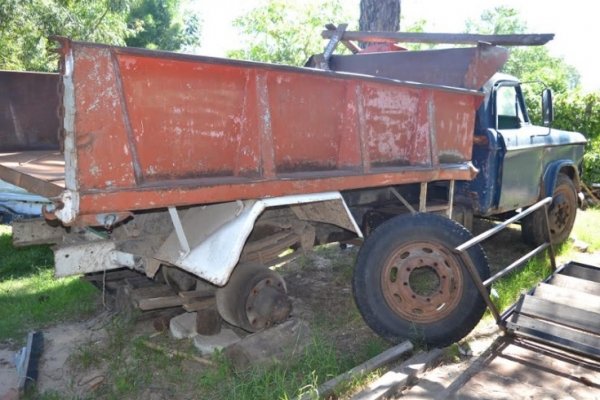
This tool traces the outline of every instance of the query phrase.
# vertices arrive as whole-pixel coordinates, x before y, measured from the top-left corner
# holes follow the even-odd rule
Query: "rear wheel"
[[[223,319],[231,324],[251,332],[256,332],[288,319],[292,309],[291,302],[287,295],[287,290],[284,280],[279,274],[260,264],[240,264],[234,270],[226,286],[218,289],[216,293],[216,302],[218,311]]]
[[[570,235],[574,224],[577,210],[577,190],[572,180],[565,174],[559,173],[553,195],[553,199],[551,204],[548,209],[549,225],[550,232],[553,244],[559,244],[565,242]],[[536,246],[546,242],[547,234],[544,218],[544,209],[540,208],[522,220],[522,237],[524,242]]]
[[[359,252],[353,282],[355,301],[366,323],[379,335],[392,342],[398,342],[405,339],[422,340],[431,345],[445,346],[461,339],[479,322],[485,310],[485,304],[463,264],[462,260],[452,252],[454,248],[472,237],[466,229],[452,220],[433,214],[417,214],[396,217],[379,226],[366,240]],[[467,253],[483,279],[489,276],[488,264],[482,248],[476,244]]]

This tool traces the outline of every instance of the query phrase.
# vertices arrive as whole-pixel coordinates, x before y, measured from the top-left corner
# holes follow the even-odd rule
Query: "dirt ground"
[[[280,271],[286,280],[289,294],[295,299],[295,314],[321,328],[336,346],[337,350],[342,354],[356,351],[357,343],[382,342],[364,323],[354,304],[351,286],[351,275],[357,248],[352,247],[341,250],[339,246],[332,245],[303,256],[282,267]],[[113,315],[101,310],[98,315],[87,321],[65,323],[44,329],[44,351],[40,364],[38,392],[53,391],[76,397],[91,393],[105,382],[105,366],[89,369],[79,369],[70,358],[81,347],[106,340],[108,324]],[[530,249],[520,242],[520,232],[518,228],[506,230],[484,244],[492,271],[500,269]],[[0,343],[0,400],[10,399],[12,394],[6,391],[17,381],[12,361],[16,347],[14,343]],[[484,351],[496,337],[496,331],[492,323],[488,321],[481,324],[467,339],[472,352],[476,355]],[[475,234],[489,228],[491,223],[479,220],[474,227]],[[135,334],[152,332],[152,328],[148,324],[137,327]],[[600,260],[600,254],[584,255],[586,262]],[[457,365],[449,364],[439,370],[441,374],[445,373],[443,368],[456,369]]]
[[[307,255],[303,255],[282,267],[279,271],[285,278],[289,295],[293,298],[294,308],[293,315],[305,320],[322,331],[335,346],[339,354],[350,354],[358,348],[357,343],[365,343],[369,341],[379,343],[382,349],[387,345],[364,324],[354,304],[351,287],[351,275],[357,248],[340,249],[338,244],[318,249]],[[93,346],[107,340],[107,330],[110,320],[115,316],[114,312],[100,310],[98,315],[87,321],[65,323],[44,329],[44,351],[40,361],[37,389],[39,393],[50,392],[61,393],[69,397],[79,397],[93,392],[96,388],[104,383],[106,365],[90,369],[81,369],[71,358],[84,346]],[[15,352],[19,348],[13,343],[0,343],[0,400],[11,399],[12,392],[8,389],[16,385],[17,376],[13,361]],[[134,331],[130,332],[131,337],[154,333],[150,320],[135,326]]]
[[[89,390],[89,385],[95,377],[101,375],[101,371],[86,371],[86,374],[80,376],[77,372],[71,369],[68,362],[70,356],[76,351],[78,347],[101,341],[106,338],[106,332],[104,328],[111,315],[106,312],[101,312],[90,320],[78,322],[64,323],[43,330],[44,342],[43,352],[40,360],[37,385],[41,392],[46,391],[62,391],[68,388],[73,395],[81,395]],[[11,389],[17,386],[17,373],[13,363],[16,347],[14,343],[0,344],[0,399],[10,399],[12,395]]]

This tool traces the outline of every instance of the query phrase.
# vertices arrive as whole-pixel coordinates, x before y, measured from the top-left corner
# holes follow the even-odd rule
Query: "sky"
[[[503,5],[517,9],[527,24],[529,33],[556,33],[555,39],[546,45],[553,56],[560,56],[579,71],[583,90],[588,91],[600,89],[600,53],[597,49],[596,42],[600,37],[600,22],[598,18],[598,2],[587,0],[572,0],[566,2],[535,0],[402,0],[402,24],[406,26],[417,20],[423,19],[427,21],[426,32],[463,32],[467,18],[478,20],[483,10]],[[260,4],[265,0],[220,0],[216,8],[214,1],[202,0],[189,0],[193,8],[199,12],[203,21],[202,36],[202,45],[197,53],[212,56],[224,56],[227,50],[239,48],[240,35],[232,25],[232,20]],[[358,18],[359,0],[341,0],[344,7]],[[335,23],[340,23],[345,21],[331,21]],[[314,35],[320,35],[319,30]]]

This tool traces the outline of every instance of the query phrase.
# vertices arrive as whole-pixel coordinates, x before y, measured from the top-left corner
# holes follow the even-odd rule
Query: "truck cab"
[[[473,181],[459,183],[457,192],[460,198],[471,206],[475,216],[485,217],[510,215],[515,210],[529,206],[544,197],[553,196],[555,200],[549,210],[550,223],[554,241],[559,242],[566,240],[573,226],[578,199],[579,181],[586,138],[580,133],[551,128],[552,116],[551,94],[545,90],[547,101],[543,109],[545,126],[536,126],[531,121],[519,80],[513,76],[497,73],[483,86],[485,98],[477,113],[474,135],[473,162],[480,172]],[[541,217],[534,215],[523,223],[523,234],[525,241],[535,244],[544,241],[537,220]]]

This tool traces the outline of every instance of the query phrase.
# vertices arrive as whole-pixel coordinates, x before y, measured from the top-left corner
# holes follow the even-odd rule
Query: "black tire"
[[[383,338],[393,343],[408,339],[424,342],[433,346],[446,346],[461,339],[469,333],[480,320],[485,310],[485,303],[462,262],[451,250],[473,237],[461,224],[441,216],[432,214],[416,214],[395,217],[380,225],[365,241],[359,252],[353,279],[353,287],[355,302],[367,325]],[[417,270],[421,271],[431,269],[435,275],[428,281],[437,281],[430,294],[415,291],[412,283],[408,284]],[[483,279],[490,275],[486,256],[481,246],[475,245],[468,250],[468,255]],[[405,295],[410,293],[413,300],[425,315],[419,315],[419,309],[405,302]],[[443,295],[441,287],[450,287]],[[442,306],[435,303],[444,299]],[[447,277],[445,271],[451,271]]]
[[[269,327],[273,324],[281,322],[288,317],[291,310],[291,301],[287,296],[287,288],[283,279],[279,274],[260,264],[247,263],[238,265],[234,270],[227,284],[216,291],[216,304],[218,312],[224,320],[249,332],[255,332]],[[265,289],[265,283],[271,290],[271,294],[276,291],[272,304],[268,304],[267,307],[254,307],[261,308],[262,315],[256,315],[257,310],[250,307],[251,299],[256,296],[257,292]],[[276,313],[284,309],[284,315],[271,315],[270,312]]]
[[[553,244],[559,244],[565,242],[569,237],[574,225],[578,204],[577,190],[573,181],[565,174],[559,173],[553,193],[553,201],[549,207],[548,211],[550,230]],[[545,242],[547,238],[547,233],[544,218],[544,209],[540,208],[522,220],[522,238],[525,243],[535,246],[537,246]]]
[[[163,265],[161,268],[162,277],[167,284],[177,292],[194,290],[196,286],[196,282],[198,278],[190,273],[182,270],[176,267],[170,267]]]

